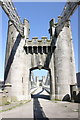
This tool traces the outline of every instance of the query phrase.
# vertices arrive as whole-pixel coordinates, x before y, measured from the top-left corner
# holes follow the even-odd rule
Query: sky
[[[46,37],[50,38],[48,30],[49,28],[49,21],[53,18],[55,18],[56,23],[58,21],[58,17],[61,13],[64,7],[65,3],[66,2],[15,2],[14,5],[15,6],[19,16],[21,17],[21,19],[22,23],[24,18],[25,18],[29,21],[30,25],[30,39],[32,39],[32,37],[38,37],[39,39],[43,36],[48,36]],[[0,66],[1,66],[0,71],[0,80],[3,80],[4,76],[4,70],[5,56],[6,46],[7,36],[8,24],[8,20],[9,20],[7,16],[1,8],[0,9],[0,38]],[[77,8],[75,12],[71,17],[71,22],[72,34],[74,47],[75,57],[76,68],[76,72],[78,72],[78,10]],[[42,72],[43,74],[46,72]]]
[[[44,69],[38,70],[40,69],[35,69],[37,70],[33,70],[32,73],[34,76],[34,80],[37,75],[39,78],[39,80],[42,80],[42,76],[46,76],[44,77],[46,78],[49,71]]]

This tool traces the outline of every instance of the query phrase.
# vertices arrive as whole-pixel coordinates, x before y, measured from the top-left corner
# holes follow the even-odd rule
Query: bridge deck
[[[8,111],[1,113],[0,112],[0,116],[2,115],[3,118],[34,118],[34,120],[38,120],[36,119],[39,118],[42,120],[42,119],[45,120],[44,118],[46,118],[46,120],[49,120],[49,118],[74,118],[78,118],[78,113],[77,108],[78,110],[78,105],[77,103],[73,103],[58,101],[54,102],[53,100],[53,102],[49,100],[49,94],[44,90],[41,89],[43,88],[39,88],[34,94],[33,96],[32,94],[32,98],[31,102],[30,102],[26,104],[16,108],[9,111]],[[78,119],[74,119],[76,120]]]

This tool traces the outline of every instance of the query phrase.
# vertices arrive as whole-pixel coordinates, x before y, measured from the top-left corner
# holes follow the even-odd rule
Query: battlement
[[[53,52],[55,47],[53,46],[51,46],[51,41],[53,40],[46,38],[48,37],[43,36],[43,37],[40,38],[42,39],[38,39],[38,37],[33,37],[32,40],[26,39],[25,43],[24,48],[27,54],[29,53],[34,54],[32,53],[39,54],[37,53],[43,54],[43,53],[47,54],[51,52],[52,53]]]
[[[25,46],[50,46],[51,42],[51,40],[46,37],[41,37],[41,39],[38,39],[38,37],[33,37],[32,40],[27,39],[25,43]]]

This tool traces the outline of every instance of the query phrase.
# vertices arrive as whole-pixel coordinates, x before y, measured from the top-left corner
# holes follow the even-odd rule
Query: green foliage
[[[4,104],[7,105],[12,104],[8,101],[8,102]]]

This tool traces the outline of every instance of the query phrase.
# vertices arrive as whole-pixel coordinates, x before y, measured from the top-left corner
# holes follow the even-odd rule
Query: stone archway
[[[39,80],[41,83],[42,88],[43,88],[49,92],[51,95],[51,83],[50,85],[51,81],[51,70],[49,68],[41,67],[41,65],[39,69],[39,67],[35,67],[30,69],[30,76],[29,74],[30,78],[30,81],[31,85],[30,90],[34,91],[35,89],[39,87]],[[41,71],[42,71],[42,72],[41,73]],[[43,72],[44,72],[44,73],[43,74]],[[36,73],[37,73],[37,74],[36,75]]]

